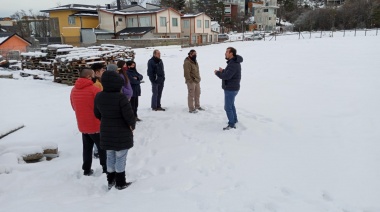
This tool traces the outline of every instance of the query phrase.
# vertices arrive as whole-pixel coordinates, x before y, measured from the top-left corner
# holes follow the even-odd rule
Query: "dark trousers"
[[[96,145],[98,149],[100,165],[102,166],[104,172],[105,169],[106,171],[106,151],[101,149],[100,146],[100,133],[90,134],[86,134],[82,133],[83,149],[83,162],[82,169],[86,171],[90,170],[92,165],[93,150],[94,144]]]
[[[161,108],[161,100],[162,92],[164,87],[164,83],[152,83],[152,95],[151,108],[154,109]]]
[[[139,104],[138,100],[138,96],[135,97],[133,96],[130,101],[134,114],[136,118],[138,117],[137,114],[138,102]]]

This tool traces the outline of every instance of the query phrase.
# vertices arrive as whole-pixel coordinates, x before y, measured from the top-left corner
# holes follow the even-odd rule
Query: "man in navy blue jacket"
[[[165,77],[164,66],[162,61],[160,58],[160,51],[158,50],[154,50],[153,55],[153,56],[148,62],[147,66],[148,68],[147,73],[151,82],[152,86],[152,95],[151,106],[152,110],[157,111],[164,111],[166,110],[161,107],[161,98],[164,85]]]
[[[222,88],[224,89],[225,99],[224,109],[225,109],[228,119],[228,126],[223,128],[223,130],[236,129],[236,123],[238,122],[236,110],[234,102],[235,102],[235,98],[238,93],[240,89],[241,73],[241,62],[243,62],[243,58],[237,54],[236,49],[232,47],[228,47],[225,53],[225,58],[227,61],[227,67],[224,69],[220,68],[214,71],[215,75],[222,79]]]

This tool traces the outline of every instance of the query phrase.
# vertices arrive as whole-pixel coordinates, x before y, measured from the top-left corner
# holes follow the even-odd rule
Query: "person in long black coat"
[[[136,63],[133,61],[127,61],[127,65],[128,69],[127,70],[127,74],[131,84],[133,92],[133,96],[131,98],[130,102],[136,118],[136,121],[141,121],[141,119],[139,119],[137,113],[139,101],[138,102],[138,97],[141,96],[141,87],[140,85],[143,78],[143,76],[139,73],[137,72],[136,67]]]
[[[100,147],[107,151],[107,177],[109,189],[116,183],[116,189],[123,189],[128,187],[130,183],[127,183],[125,177],[125,168],[128,149],[133,148],[133,131],[135,128],[136,120],[130,103],[125,95],[121,91],[124,82],[120,75],[113,71],[105,71],[102,76],[103,91],[97,94],[94,101],[94,115],[101,121],[100,128]]]

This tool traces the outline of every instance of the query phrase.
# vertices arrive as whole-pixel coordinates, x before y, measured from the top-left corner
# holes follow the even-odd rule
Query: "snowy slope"
[[[102,174],[97,159],[93,163],[96,172],[94,177],[82,177],[81,162],[81,139],[69,101],[70,87],[46,81],[0,79],[0,118],[10,122],[23,123],[26,127],[0,140],[0,148],[32,145],[38,142],[55,142],[59,145],[60,158],[33,164],[18,164],[10,153],[0,156],[0,163],[6,161],[8,174],[0,174],[0,199],[1,211],[139,211],[261,211],[301,212],[326,211],[380,211],[380,143],[380,101],[378,97],[380,90],[379,53],[380,37],[341,37],[297,40],[296,35],[290,35],[285,39],[278,38],[276,42],[239,42],[197,47],[202,81],[201,105],[208,110],[190,115],[186,106],[187,92],[182,69],[183,60],[190,49],[160,48],[167,75],[162,102],[163,106],[169,109],[165,112],[153,112],[149,109],[151,88],[146,75],[146,64],[152,53],[153,49],[136,49],[137,69],[144,75],[146,83],[142,85],[142,95],[138,112],[142,122],[138,124],[135,133],[135,147],[130,150],[127,163],[127,180],[136,181],[128,190],[106,192],[106,177]],[[225,66],[224,51],[230,45],[236,47],[239,54],[244,57],[241,89],[236,100],[239,122],[235,131],[221,131],[227,122],[223,107],[223,93],[220,80],[214,76],[213,70]]]

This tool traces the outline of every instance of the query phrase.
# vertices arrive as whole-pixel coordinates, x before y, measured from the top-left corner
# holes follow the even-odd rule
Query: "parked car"
[[[247,36],[246,35],[245,40],[262,40],[263,38],[263,36],[262,35],[258,33],[254,33],[253,35]]]
[[[218,37],[218,42],[223,42],[229,39],[229,36],[226,34],[219,34]]]

